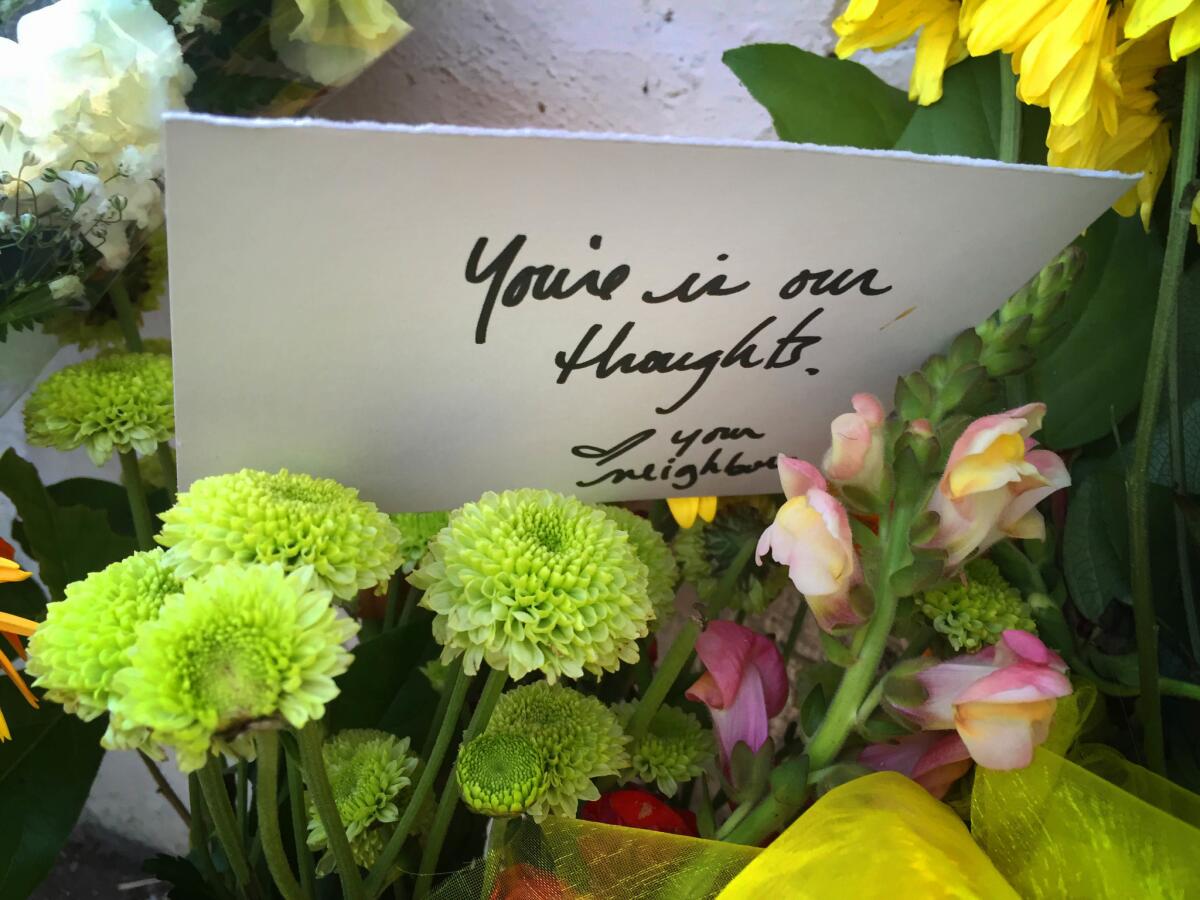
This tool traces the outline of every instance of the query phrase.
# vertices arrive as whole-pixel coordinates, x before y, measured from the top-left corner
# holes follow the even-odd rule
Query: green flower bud
[[[443,512],[404,513],[391,515],[391,520],[398,530],[400,535],[401,571],[407,574],[413,570],[427,552],[429,543],[449,522],[449,513]]]
[[[723,500],[712,523],[697,521],[692,528],[680,530],[673,544],[685,581],[694,585],[701,600],[706,604],[720,602],[728,609],[750,613],[762,612],[788,584],[788,569],[765,559],[762,566],[755,565],[754,558],[743,556],[746,545],[756,545],[761,534],[772,523],[777,508],[769,497],[742,497]],[[740,555],[742,564],[731,593],[725,597],[723,582],[725,575],[738,564]]]
[[[27,437],[31,445],[68,451],[83,446],[95,465],[102,465],[114,451],[152,454],[159,443],[169,440],[175,431],[171,358],[151,353],[120,353],[94,359],[66,367],[51,375],[35,388],[25,406],[24,419]]]
[[[574,818],[579,802],[599,798],[599,792],[592,779],[620,773],[630,762],[626,747],[628,740],[614,713],[598,700],[560,684],[539,682],[510,690],[500,697],[485,734],[518,734],[530,742],[545,760],[545,790],[528,807],[527,812],[539,821],[552,814]]]
[[[644,737],[631,745],[632,774],[646,784],[654,784],[664,794],[669,797],[675,794],[680,784],[688,782],[703,773],[705,765],[715,757],[715,743],[711,733],[693,714],[664,704],[656,712]],[[627,726],[637,704],[626,702],[615,705],[614,710],[623,726]]]
[[[585,670],[597,675],[638,659],[636,640],[646,634],[653,612],[647,590],[648,573],[627,536],[607,515],[572,498],[546,491],[528,490],[488,493],[451,514],[449,523],[432,542],[429,553],[408,580],[426,592],[420,604],[436,613],[432,633],[443,646],[442,660],[447,663],[462,654],[465,673],[474,674],[483,662],[518,679],[533,671],[542,671],[551,682],[561,676],[577,679]]]
[[[954,650],[974,652],[997,642],[1006,629],[1019,629],[1036,633],[1036,627],[1028,606],[1017,589],[1004,580],[995,564],[986,559],[977,559],[967,564],[964,570],[966,582],[951,581],[916,596],[916,606],[931,622],[936,631],[945,636]]]
[[[639,559],[648,567],[648,592],[655,616],[653,628],[659,627],[673,615],[676,590],[679,580],[678,566],[669,546],[661,535],[647,519],[621,507],[601,504],[600,509],[616,523],[617,527],[626,533]]]
[[[385,732],[367,729],[341,731],[323,744],[322,752],[337,810],[347,834],[356,863],[366,869],[374,864],[400,814],[399,800],[411,785],[418,765],[418,759],[409,752],[409,738],[401,739]],[[313,803],[308,800],[308,846],[314,850],[327,849],[327,834]],[[318,871],[324,874],[334,869],[332,855],[327,852],[318,863]]]
[[[544,755],[533,742],[519,734],[508,732],[488,732],[477,737],[461,749],[456,766],[456,776],[465,804],[474,811],[493,817],[508,817],[522,813],[541,797],[547,786]]]
[[[359,590],[385,582],[400,564],[399,535],[394,525],[374,504],[358,498],[358,492],[335,481],[281,471],[275,474],[246,469],[240,472],[200,479],[178,497],[176,505],[161,515],[164,525],[156,541],[168,548],[166,559],[181,579],[201,575],[222,562],[280,563],[286,572],[311,566],[317,585],[331,590],[338,599],[351,600]]]

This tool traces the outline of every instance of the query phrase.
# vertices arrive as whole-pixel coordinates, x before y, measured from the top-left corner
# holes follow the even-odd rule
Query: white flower
[[[49,282],[48,287],[52,297],[57,300],[72,299],[83,295],[85,289],[82,282],[76,275],[65,275]]]
[[[162,194],[157,182],[148,179],[140,181],[119,177],[104,182],[97,176],[77,171],[62,171],[49,186],[49,193],[61,209],[74,210],[72,216],[87,241],[101,251],[106,268],[118,269],[124,265],[130,253],[129,230],[131,225],[141,229],[156,228],[162,221]]]
[[[162,113],[182,106],[195,76],[185,62],[171,25],[145,0],[63,0],[23,16],[16,26],[17,41],[0,40],[0,122],[9,124],[0,135],[0,169],[16,170],[19,154],[32,147],[47,165],[69,170],[76,160],[95,161],[105,175],[116,173],[122,156],[130,146],[143,155],[148,170],[157,175]]]
[[[204,13],[205,4],[206,0],[185,0],[179,4],[179,12],[174,20],[185,34],[190,34],[198,29],[208,31],[215,34],[220,32],[220,22],[215,18]]]
[[[11,229],[13,222],[13,216],[9,213],[4,211],[0,211],[0,234],[5,233]]]

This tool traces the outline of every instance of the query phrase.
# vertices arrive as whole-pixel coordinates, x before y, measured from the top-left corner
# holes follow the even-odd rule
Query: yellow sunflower
[[[966,58],[967,48],[959,34],[958,24],[960,4],[957,0],[851,0],[846,9],[833,23],[833,28],[839,39],[835,49],[838,57],[843,59],[862,49],[881,51],[895,46],[920,30],[909,88],[909,98],[923,105],[932,104],[941,98],[944,72],[950,66]]]
[[[1051,165],[1145,173],[1138,183],[1113,206],[1121,215],[1130,216],[1138,212],[1147,229],[1155,196],[1166,175],[1171,153],[1169,125],[1157,108],[1158,99],[1153,89],[1156,73],[1169,62],[1168,29],[1164,26],[1136,41],[1123,41],[1112,57],[1115,86],[1105,86],[1100,89],[1111,94],[1115,116],[1112,122],[1105,120],[1099,104],[1073,125],[1052,124],[1047,137],[1048,161]]]
[[[1129,16],[1125,26],[1125,36],[1131,39],[1142,38],[1160,25],[1171,19],[1169,46],[1171,59],[1176,60],[1195,51],[1200,45],[1200,3],[1195,0],[1133,0],[1129,8]]]
[[[0,612],[0,632],[23,660],[26,656],[25,650],[20,641],[20,637],[28,637],[33,634],[37,626],[32,620]],[[37,709],[38,702],[24,681],[22,676],[5,653],[0,652],[0,667],[8,676],[30,705]],[[31,573],[22,570],[18,564],[4,556],[0,556],[0,583],[15,583],[29,578]],[[1,711],[0,714],[0,741],[11,740],[11,733]],[[9,546],[0,540],[0,553]]]
[[[972,56],[983,56],[999,50],[1011,55],[1013,70],[1019,77],[1017,92],[1023,102],[1049,108],[1052,124],[1074,125],[1101,104],[1101,117],[1110,123],[1115,117],[1116,92],[1104,88],[1115,86],[1111,62],[1117,35],[1108,0],[963,0],[959,27]]]

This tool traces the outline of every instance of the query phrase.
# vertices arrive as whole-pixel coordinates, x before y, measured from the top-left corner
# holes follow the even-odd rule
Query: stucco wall
[[[536,126],[576,130],[752,139],[771,136],[770,118],[746,93],[720,60],[723,50],[753,42],[790,42],[815,52],[828,53],[833,45],[828,26],[841,0],[750,0],[733,4],[716,0],[485,0],[407,0],[399,5],[415,32],[359,80],[324,103],[317,114],[332,118],[505,127]],[[177,819],[153,791],[148,777],[133,754],[108,754],[85,813],[92,822],[166,851],[182,849],[187,839]],[[0,446],[13,446],[36,462],[47,481],[97,472],[81,451],[67,455],[25,448],[18,405],[0,420]],[[906,80],[910,53],[902,49],[863,60],[898,84]],[[0,496],[0,534],[8,534],[11,511]],[[166,335],[166,314],[152,316],[149,331]],[[75,361],[79,356],[64,350],[49,368]],[[204,248],[172,248],[172,252],[202,253]],[[102,476],[117,479],[115,464],[108,466]]]

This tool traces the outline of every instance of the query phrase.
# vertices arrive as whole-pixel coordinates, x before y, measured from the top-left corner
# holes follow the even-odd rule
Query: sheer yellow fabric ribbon
[[[501,852],[450,879],[437,893],[438,900],[784,900],[788,898],[849,898],[867,900],[902,897],[1008,900],[1015,898],[1200,898],[1200,797],[1126,761],[1108,747],[1084,746],[1073,751],[1073,761],[1060,755],[1082,716],[1068,705],[1060,728],[1027,769],[1008,773],[977,769],[972,798],[971,833],[953,811],[907,779],[892,773],[872,774],[838,787],[821,798],[765,850],[572,820],[549,819],[539,827],[523,822]]]

